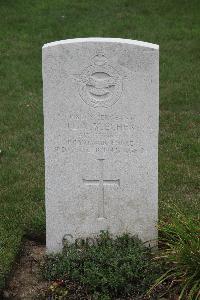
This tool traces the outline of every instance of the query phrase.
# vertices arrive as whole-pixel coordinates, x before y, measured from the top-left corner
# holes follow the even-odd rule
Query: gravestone
[[[48,253],[62,250],[62,242],[64,237],[72,241],[78,238],[92,237],[97,235],[102,230],[107,230],[112,234],[117,235],[127,232],[138,236],[144,241],[154,242],[157,237],[158,159],[158,126],[159,104],[159,49],[158,45],[132,40],[108,38],[83,38],[52,42],[43,46],[43,77],[44,111],[45,157],[45,181],[47,248]]]

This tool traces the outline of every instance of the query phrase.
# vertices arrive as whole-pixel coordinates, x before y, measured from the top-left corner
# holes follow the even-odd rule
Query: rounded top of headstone
[[[141,41],[128,39],[116,38],[107,38],[95,37],[92,37],[88,38],[81,38],[69,39],[52,42],[45,44],[44,44],[43,48],[47,48],[49,47],[67,44],[84,43],[89,43],[87,42],[96,43],[102,42],[109,43],[120,43],[127,44],[144,47],[153,49],[157,50],[159,49],[159,45]]]

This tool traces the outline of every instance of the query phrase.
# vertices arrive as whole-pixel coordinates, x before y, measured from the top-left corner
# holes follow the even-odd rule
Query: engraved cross
[[[99,199],[98,206],[98,218],[106,218],[105,215],[105,202],[104,191],[104,187],[105,185],[110,186],[120,186],[120,179],[109,180],[105,180],[104,177],[104,159],[98,159],[99,163],[100,175],[99,179],[93,180],[83,179],[83,183],[86,185],[98,186],[99,190],[98,189],[99,196],[98,194]]]

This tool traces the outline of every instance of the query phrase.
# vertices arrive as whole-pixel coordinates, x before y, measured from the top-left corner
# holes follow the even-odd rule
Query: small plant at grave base
[[[81,242],[65,246],[62,254],[47,256],[44,263],[42,270],[43,277],[47,280],[51,281],[62,280],[68,292],[67,299],[110,299],[128,297],[133,297],[137,299],[146,293],[147,290],[160,273],[160,269],[156,263],[152,261],[151,249],[146,247],[137,237],[133,237],[127,234],[114,238],[112,238],[107,232],[103,232],[95,239],[93,244],[87,243],[87,239]],[[70,286],[69,281],[73,284],[79,285],[79,290],[83,288],[85,295],[83,298],[80,296],[76,298],[70,298]],[[87,298],[86,295],[89,295],[93,298]]]
[[[49,294],[51,294],[52,299],[57,300],[55,299],[62,300],[60,299],[65,299],[68,294],[68,290],[66,288],[63,280],[59,281],[56,281],[51,284],[49,288]]]
[[[157,279],[155,283],[149,291],[149,294],[164,283],[168,285],[168,291],[175,289],[179,300],[183,299],[190,300],[196,300],[200,299],[200,221],[199,217],[190,217],[185,215],[176,209],[176,213],[171,223],[167,223],[163,222],[160,226],[161,239],[160,239],[164,250],[161,253],[157,259],[162,261],[167,267],[167,271],[162,276]]]

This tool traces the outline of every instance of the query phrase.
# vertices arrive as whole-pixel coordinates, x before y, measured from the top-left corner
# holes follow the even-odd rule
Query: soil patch
[[[48,283],[43,281],[39,277],[38,272],[39,274],[40,265],[43,259],[45,252],[45,245],[41,245],[34,241],[30,241],[26,240],[24,244],[23,250],[19,260],[15,265],[13,274],[9,282],[7,289],[3,291],[3,299],[15,299],[13,300],[22,299],[26,300],[30,299],[34,299],[42,290],[46,290]]]

